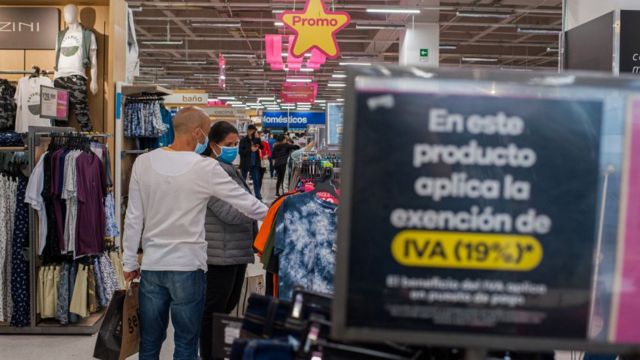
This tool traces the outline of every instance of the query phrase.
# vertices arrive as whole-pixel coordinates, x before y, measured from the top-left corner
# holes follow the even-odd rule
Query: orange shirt
[[[271,206],[255,239],[253,245],[254,248],[259,255],[262,256],[266,244],[269,237],[272,226],[276,218],[276,216],[280,207],[286,198],[286,196],[282,196],[282,197],[275,201],[273,205]]]

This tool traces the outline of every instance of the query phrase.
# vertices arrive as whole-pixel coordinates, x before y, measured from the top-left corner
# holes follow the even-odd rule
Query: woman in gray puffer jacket
[[[222,313],[229,314],[238,304],[245,276],[247,264],[254,262],[253,241],[258,231],[257,222],[247,217],[227,203],[223,199],[211,198],[207,208],[205,226],[208,256],[207,289],[205,308],[202,324],[200,344],[201,350],[201,359],[206,360],[212,360],[212,337],[213,313]],[[251,191],[237,169],[232,164],[238,153],[239,136],[236,127],[225,121],[219,121],[212,126],[209,133],[209,150],[204,154],[217,160],[230,177],[250,193]]]

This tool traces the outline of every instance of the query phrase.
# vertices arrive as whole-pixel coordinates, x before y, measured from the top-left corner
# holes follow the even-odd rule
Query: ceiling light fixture
[[[274,101],[276,100],[275,97],[260,97],[256,100],[259,102],[266,101]]]
[[[166,40],[162,41],[142,41],[143,44],[152,45],[181,45],[183,44],[183,40],[173,40],[175,41],[169,40]]]
[[[469,57],[462,57],[462,61],[469,62],[496,62],[499,60],[496,58],[487,58]]]
[[[328,87],[346,87],[346,84],[344,83],[333,83],[329,82],[328,85]]]
[[[314,72],[314,69],[312,68],[301,68],[300,71],[303,72]]]
[[[218,97],[218,100],[236,100],[236,97],[232,96],[221,96],[223,97]]]
[[[422,10],[418,9],[413,9],[391,8],[368,8],[365,12],[372,13],[377,13],[398,14],[420,14]]]
[[[159,79],[160,81],[171,82],[184,81],[184,79],[182,78],[161,78]]]
[[[284,25],[284,23],[279,21],[275,21],[277,22],[274,22],[274,25],[278,27],[283,27]]]
[[[144,71],[153,71],[164,70],[164,67],[160,66],[144,66],[139,68],[141,69],[139,70]]]
[[[237,27],[241,27],[241,23],[192,23],[191,26],[198,28],[225,28],[229,27],[232,28]]]
[[[439,44],[439,49],[444,50],[455,50],[457,49],[457,45],[447,44],[441,44],[440,46]]]
[[[558,29],[546,29],[534,28],[518,27],[517,30],[518,33],[528,34],[543,35],[559,35],[562,31]]]
[[[548,52],[559,52],[559,49],[557,48],[550,48],[550,47],[545,50]]]
[[[142,6],[138,7],[129,7],[129,9],[133,12],[139,12],[143,11],[143,10]]]
[[[342,66],[371,66],[371,63],[363,62],[362,63],[358,62],[340,62],[339,65]]]
[[[233,54],[224,54],[222,55],[226,58],[254,58],[257,56],[254,54],[245,54],[237,53]]]
[[[367,30],[405,30],[406,28],[405,26],[401,25],[387,25],[383,24],[377,25],[364,25],[356,24],[356,29]]]
[[[308,83],[312,82],[312,79],[308,78],[288,78],[287,77],[286,82],[295,83]]]
[[[284,12],[286,10],[282,9],[273,9],[272,12],[274,14],[280,14]]]
[[[348,76],[345,74],[338,74],[334,73],[333,75],[332,73],[332,78],[345,78]]]
[[[177,60],[179,61],[175,61],[174,64],[191,65],[206,65],[208,61],[204,60]]]
[[[241,72],[264,72],[264,70],[259,68],[252,68],[234,69],[233,68],[230,70]]]
[[[464,17],[485,18],[499,18],[504,19],[508,18],[513,14],[501,12],[483,12],[469,11],[459,10],[456,14],[460,17]]]

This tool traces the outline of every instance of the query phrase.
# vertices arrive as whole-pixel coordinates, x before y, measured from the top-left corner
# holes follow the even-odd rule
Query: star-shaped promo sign
[[[325,6],[323,0],[308,0],[303,11],[285,11],[282,15],[282,22],[296,33],[293,44],[292,54],[297,57],[301,57],[307,52],[314,48],[324,53],[329,58],[335,58],[339,57],[340,53],[336,38],[336,34],[350,23],[350,17],[348,13],[344,12],[328,12]]]

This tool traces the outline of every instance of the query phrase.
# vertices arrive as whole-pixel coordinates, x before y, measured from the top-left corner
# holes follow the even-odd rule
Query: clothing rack
[[[64,325],[48,323],[38,324],[37,309],[37,298],[38,252],[36,244],[37,231],[36,226],[37,220],[36,211],[29,207],[29,245],[25,250],[25,255],[28,259],[29,263],[30,312],[30,326],[20,327],[0,326],[0,334],[34,334],[53,335],[57,334],[78,335],[89,335],[94,334],[99,330],[105,310],[92,315],[73,325]],[[51,138],[55,136],[84,136],[93,139],[107,139],[112,135],[103,133],[87,133],[77,132],[74,128],[66,127],[30,127],[27,137],[26,148],[20,151],[25,151],[28,175],[32,172],[37,162],[36,152],[41,143],[42,138]]]
[[[29,75],[44,76],[53,75],[55,71],[47,71],[44,69],[42,69],[38,66],[34,65],[31,71],[21,70],[0,70],[0,74],[15,75]]]

